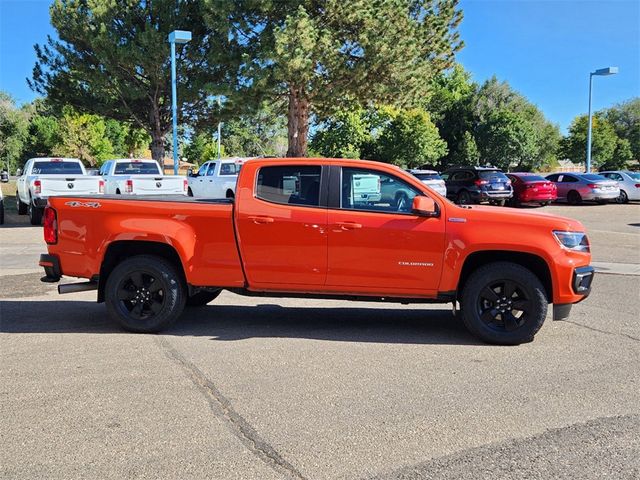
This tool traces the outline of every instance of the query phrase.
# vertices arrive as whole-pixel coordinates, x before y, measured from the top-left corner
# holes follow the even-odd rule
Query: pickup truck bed
[[[572,304],[588,296],[593,276],[587,237],[581,224],[572,219],[494,207],[462,207],[454,205],[402,170],[389,165],[356,160],[302,159],[264,159],[247,161],[240,173],[235,200],[168,196],[136,198],[109,195],[77,198],[52,197],[45,213],[45,237],[49,251],[40,259],[46,273],[45,281],[57,281],[63,275],[88,279],[84,284],[62,286],[60,290],[98,289],[98,301],[105,301],[110,314],[128,330],[144,332],[160,331],[178,318],[184,307],[208,304],[223,288],[247,295],[359,299],[410,302],[452,302],[460,306],[466,326],[478,337],[491,343],[514,344],[531,341],[546,317],[548,303],[554,303],[554,319],[567,318]],[[364,199],[352,194],[361,175],[379,175],[382,182],[396,183],[398,191],[386,199]]]

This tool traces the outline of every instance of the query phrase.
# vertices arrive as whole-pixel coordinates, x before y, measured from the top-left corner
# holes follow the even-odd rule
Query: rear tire
[[[463,190],[458,193],[458,194],[456,198],[456,203],[460,205],[467,205],[472,203],[471,198],[471,197],[468,191],[464,190]]]
[[[231,190],[227,190],[226,194],[226,198],[229,199],[234,199],[235,195],[233,191]]]
[[[32,201],[28,206],[28,213],[31,225],[42,225],[43,208],[40,208],[34,205]]]
[[[626,192],[624,190],[620,190],[620,195],[616,198],[616,202],[620,204],[624,204],[629,202],[628,196]]]
[[[578,191],[573,190],[568,193],[567,198],[568,203],[572,205],[580,205],[582,202],[582,198]]]
[[[105,288],[105,301],[109,315],[126,330],[139,333],[155,333],[167,328],[182,314],[186,299],[182,277],[174,265],[160,257],[149,255],[138,255],[125,260],[116,266],[109,276]]]
[[[0,202],[0,225],[4,224],[4,203],[1,199]]]
[[[219,296],[222,290],[215,291],[217,292],[203,291],[199,292],[187,298],[186,303],[186,307],[201,307],[206,305],[212,301]]]
[[[494,262],[479,268],[469,276],[462,293],[461,304],[463,322],[473,335],[487,343],[503,345],[516,345],[532,341],[544,322],[547,314],[548,302],[544,287],[536,275],[520,265],[508,262]]]
[[[193,197],[193,195],[194,197],[193,192],[189,186],[187,194],[189,197]]]

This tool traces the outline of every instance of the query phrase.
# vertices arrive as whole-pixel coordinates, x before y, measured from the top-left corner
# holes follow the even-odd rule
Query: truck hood
[[[575,231],[584,232],[586,231],[582,223],[573,219],[544,212],[538,212],[513,208],[478,205],[463,207],[456,205],[448,205],[446,213],[447,219],[456,218],[465,219],[470,222],[483,222],[495,224],[501,223],[515,227],[519,225],[536,226],[553,230]]]

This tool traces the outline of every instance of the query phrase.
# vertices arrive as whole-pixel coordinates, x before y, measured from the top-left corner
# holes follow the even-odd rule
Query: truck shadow
[[[284,307],[274,304],[263,304],[252,306],[215,305],[215,303],[201,308],[187,309],[178,322],[161,335],[180,336],[209,337],[213,341],[236,341],[255,338],[287,338],[308,339],[335,342],[359,342],[405,344],[428,344],[483,345],[467,332],[460,319],[453,316],[449,310],[433,310],[392,308],[352,307]],[[92,334],[121,334],[126,333],[109,318],[104,305],[81,301],[31,301],[3,300],[0,304],[0,333],[69,333]]]

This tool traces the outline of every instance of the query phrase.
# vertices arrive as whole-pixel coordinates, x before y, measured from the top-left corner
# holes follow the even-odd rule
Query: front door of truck
[[[332,174],[332,184],[338,183],[341,189],[337,193],[332,186],[328,216],[328,227],[329,231],[327,289],[348,287],[363,293],[392,295],[431,294],[437,291],[441,272],[445,245],[445,220],[443,216],[430,218],[418,216],[411,211],[413,198],[417,195],[425,195],[420,190],[397,177],[377,170],[342,167],[339,174]],[[358,191],[358,179],[374,175],[382,193],[377,200],[373,194],[364,199],[353,193]]]
[[[238,208],[237,219],[239,244],[246,275],[251,286],[272,289],[304,290],[310,288],[315,290],[324,284],[326,277],[327,255],[327,221],[326,194],[321,194],[326,183],[320,165],[304,165],[287,164],[263,166],[255,174],[255,193],[247,188],[240,192],[237,201]]]

